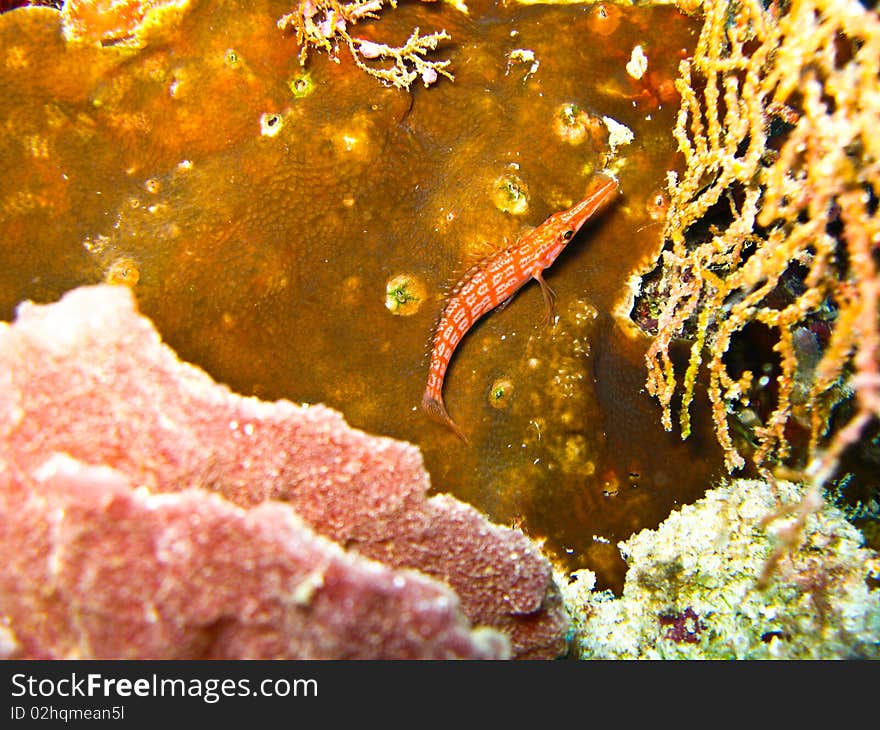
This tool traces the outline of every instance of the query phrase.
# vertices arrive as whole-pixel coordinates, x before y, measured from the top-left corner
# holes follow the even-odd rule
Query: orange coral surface
[[[505,7],[486,2],[468,3],[469,15],[446,5],[404,4],[356,27],[365,40],[400,45],[415,27],[452,36],[431,57],[448,58],[454,79],[404,91],[383,86],[344,55],[311,54],[301,67],[296,40],[275,25],[291,5],[280,0],[191,0],[106,38],[81,31],[66,41],[58,10],[24,7],[0,16],[0,172],[0,317],[9,319],[20,300],[52,301],[72,287],[104,280],[133,286],[140,306],[178,353],[241,393],[327,404],[341,410],[352,425],[419,444],[437,490],[451,492],[503,522],[520,524],[571,567],[591,567],[608,586],[621,583],[624,566],[613,544],[639,529],[657,524],[676,502],[694,499],[719,461],[711,436],[682,443],[659,426],[659,408],[643,392],[645,339],[614,313],[628,310],[630,272],[659,251],[658,193],[676,158],[671,131],[678,102],[672,84],[679,61],[695,43],[696,24],[670,8],[625,8],[611,27],[603,6]],[[472,441],[468,447],[419,411],[431,333],[447,290],[476,257],[580,198],[593,174],[606,166],[618,173],[622,194],[619,204],[578,236],[546,276],[558,295],[558,322],[542,328],[542,299],[536,287],[526,287],[506,309],[481,320],[456,353],[446,384],[447,404]],[[623,146],[614,124],[632,129],[634,141]],[[627,72],[642,55],[648,59],[645,73]]]

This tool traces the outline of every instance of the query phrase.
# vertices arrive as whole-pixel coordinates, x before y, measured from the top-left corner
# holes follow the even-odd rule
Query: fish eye
[[[563,238],[565,241],[569,241],[573,236],[574,235],[574,231],[572,230],[568,230],[563,233]]]

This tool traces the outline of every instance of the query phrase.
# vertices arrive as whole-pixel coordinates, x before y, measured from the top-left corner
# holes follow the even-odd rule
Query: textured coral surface
[[[292,6],[282,0],[196,0],[120,39],[66,41],[57,10],[25,7],[0,15],[0,175],[0,317],[9,318],[21,300],[52,301],[73,286],[105,280],[133,285],[141,309],[176,351],[240,393],[331,405],[355,426],[419,444],[435,483],[507,524],[520,524],[573,566],[591,566],[606,585],[622,580],[623,565],[609,543],[660,521],[674,503],[696,497],[718,459],[698,435],[684,446],[657,425],[658,408],[642,391],[645,338],[621,326],[611,312],[626,310],[628,276],[640,260],[654,257],[661,243],[662,181],[676,151],[669,135],[678,101],[672,84],[678,63],[695,41],[695,24],[669,8],[619,10],[611,6],[505,7],[483,1],[468,4],[470,15],[443,4],[405,3],[355,27],[363,39],[400,44],[416,25],[424,32],[446,30],[451,37],[430,57],[448,59],[455,78],[405,92],[381,86],[342,53],[337,64],[322,51],[300,66],[296,41],[275,24]],[[559,296],[557,325],[541,327],[542,299],[536,287],[527,287],[506,309],[483,319],[457,352],[447,381],[446,403],[473,445],[468,448],[418,411],[427,371],[426,349],[447,288],[483,253],[580,198],[594,172],[607,164],[617,171],[623,193],[619,203],[577,237],[546,277]]]
[[[271,403],[235,395],[195,367],[182,363],[161,341],[150,321],[136,314],[129,289],[115,285],[76,289],[52,306],[22,305],[14,325],[0,327],[0,462],[4,480],[1,531],[7,556],[27,552],[30,558],[4,567],[1,612],[31,623],[27,603],[35,600],[37,616],[45,609],[42,577],[60,569],[58,596],[65,619],[41,624],[43,640],[56,644],[45,632],[68,630],[76,614],[97,611],[105,624],[114,617],[102,609],[117,591],[133,610],[151,611],[136,577],[129,588],[122,581],[92,600],[72,573],[86,580],[93,571],[115,570],[118,576],[141,548],[123,545],[125,532],[112,527],[116,508],[131,524],[148,523],[132,539],[155,547],[132,570],[149,573],[151,559],[159,571],[164,559],[158,546],[180,530],[179,551],[201,550],[191,564],[201,571],[190,587],[204,590],[209,622],[220,621],[226,611],[247,625],[244,587],[224,604],[215,594],[268,561],[285,581],[282,587],[250,581],[260,605],[286,599],[306,568],[318,575],[314,591],[321,594],[322,551],[344,568],[345,560],[311,536],[298,534],[290,508],[318,532],[357,552],[397,568],[415,568],[453,587],[469,620],[503,630],[516,656],[553,657],[563,650],[567,622],[546,560],[521,532],[489,524],[475,509],[444,495],[425,498],[429,483],[416,447],[349,429],[338,414],[322,406],[301,407],[285,401]],[[36,477],[51,454],[61,452],[82,464],[116,469],[104,482],[88,472],[46,494]],[[95,531],[95,553],[62,570],[54,563],[70,549],[84,550],[77,533]],[[185,571],[171,556],[162,577],[164,589],[180,594],[173,584]],[[291,616],[282,611],[269,623],[282,633],[302,619],[295,607]],[[441,621],[423,617],[425,625],[461,634],[450,615]],[[345,614],[347,597],[335,595],[330,581],[328,601]],[[287,568],[271,552],[290,548],[294,563]],[[263,547],[251,556],[245,543],[265,532]],[[206,491],[217,493],[247,511],[209,499]],[[402,618],[395,628],[411,632],[419,622]],[[175,500],[163,500],[153,494],[191,490]],[[172,630],[175,621],[164,613],[159,632]],[[17,525],[24,507],[32,512],[26,524],[40,529]],[[340,637],[326,652],[345,654]],[[145,494],[123,495],[128,485],[143,488]],[[303,638],[304,653],[322,653]],[[202,520],[209,549],[199,541]],[[378,626],[375,641],[390,639]],[[272,499],[287,503],[258,509]],[[187,504],[194,509],[190,520],[183,519]],[[294,526],[273,528],[271,523],[286,521]],[[448,592],[433,595],[449,602]],[[231,533],[225,546],[222,529]],[[381,599],[372,607],[381,613]]]
[[[316,535],[284,504],[268,502],[247,511],[201,489],[165,496],[134,489],[124,474],[105,467],[87,466],[62,455],[54,455],[24,483],[5,475],[0,493],[0,541],[6,560],[0,578],[0,609],[7,638],[1,656],[17,658],[195,659],[368,658],[428,659],[505,657],[510,650],[504,636],[488,629],[472,632],[450,590],[417,574],[396,571],[357,556]]]
[[[709,491],[704,498],[675,512],[656,530],[645,530],[618,544],[629,565],[623,596],[617,599],[608,592],[591,592],[594,576],[583,570],[565,591],[576,619],[576,642],[585,658],[777,658],[800,659],[837,658],[880,658],[880,554],[863,546],[863,536],[832,506],[809,516],[801,545],[781,558],[768,585],[761,586],[760,576],[776,542],[794,522],[784,518],[764,528],[760,523],[781,501],[797,502],[804,493],[803,487],[783,481],[774,488],[760,480],[738,480]]]

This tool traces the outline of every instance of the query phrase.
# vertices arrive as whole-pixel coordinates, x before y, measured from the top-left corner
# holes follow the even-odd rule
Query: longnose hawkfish
[[[585,198],[570,208],[553,214],[545,222],[510,245],[489,256],[467,272],[452,290],[437,326],[433,340],[427,385],[422,401],[422,407],[429,415],[447,426],[467,444],[467,438],[451,418],[444,405],[442,391],[445,375],[452,356],[460,341],[477,320],[492,309],[506,303],[532,278],[540,285],[546,308],[545,321],[550,322],[554,312],[555,294],[542,277],[543,270],[549,267],[588,219],[618,194],[617,182],[603,174],[591,188]]]

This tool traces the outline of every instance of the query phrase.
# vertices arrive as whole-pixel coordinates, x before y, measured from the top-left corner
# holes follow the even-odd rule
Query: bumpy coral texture
[[[416,568],[451,585],[471,622],[493,626],[507,633],[517,657],[551,657],[563,650],[566,619],[546,561],[521,532],[491,525],[473,509],[445,495],[425,499],[429,484],[417,448],[349,429],[338,414],[324,407],[299,407],[287,401],[268,403],[235,395],[196,368],[182,363],[161,341],[151,323],[135,313],[131,293],[126,287],[101,286],[74,290],[53,306],[21,305],[15,325],[2,330],[0,377],[0,454],[12,492],[28,484],[49,455],[60,451],[85,464],[111,466],[132,484],[155,493],[197,489],[213,491],[247,510],[268,500],[283,500],[318,532],[359,553],[398,568]],[[151,502],[132,497],[124,509],[144,511]],[[230,563],[246,559],[233,551],[226,557]],[[15,580],[27,580],[27,571],[12,573]],[[216,517],[218,508],[206,505],[205,510]],[[7,511],[6,523],[16,517]]]
[[[838,658],[880,658],[880,589],[875,586],[880,573],[880,555],[863,547],[863,536],[830,505],[807,518],[801,546],[781,558],[767,586],[760,585],[765,564],[774,551],[776,539],[795,526],[795,518],[775,523],[765,530],[759,523],[781,498],[791,503],[802,499],[804,488],[784,481],[775,488],[760,480],[737,480],[708,492],[705,498],[672,514],[657,530],[645,530],[618,544],[629,566],[623,596],[617,599],[609,592],[592,592],[593,576],[586,570],[565,591],[576,617],[576,642],[584,658],[776,658],[799,659]]]
[[[65,36],[71,40],[142,48],[149,33],[159,28],[162,22],[181,17],[187,12],[191,0],[65,0],[61,10],[62,22]]]
[[[0,580],[0,599],[8,633],[4,656],[36,658],[406,658],[410,659],[503,658],[510,652],[506,637],[490,629],[472,630],[449,589],[416,573],[397,571],[347,552],[310,530],[287,505],[268,501],[247,511],[201,489],[159,496],[136,488],[122,473],[106,467],[89,466],[56,453],[26,481],[5,478],[0,499],[0,541],[6,560]]]

